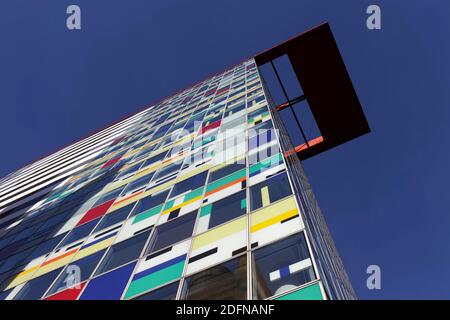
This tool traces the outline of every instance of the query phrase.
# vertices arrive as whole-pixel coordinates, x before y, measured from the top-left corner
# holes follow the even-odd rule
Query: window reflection
[[[247,279],[246,275],[247,265],[246,255],[242,255],[242,256],[200,272],[185,279],[181,299],[194,300],[242,300],[247,299]]]
[[[257,250],[252,254],[253,266],[253,291],[254,299],[264,299],[287,291],[316,279],[313,269],[305,238],[303,233],[300,233]]]

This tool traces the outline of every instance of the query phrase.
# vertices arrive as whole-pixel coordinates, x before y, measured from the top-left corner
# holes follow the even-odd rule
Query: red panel
[[[229,86],[226,87],[221,89],[217,91],[217,95],[219,95],[229,90]]]
[[[123,137],[120,137],[114,140],[111,145],[115,145],[122,141],[124,138],[125,140],[125,136],[121,136]]]
[[[203,95],[206,97],[212,95],[214,92],[215,94],[216,89],[212,89],[208,91]]]
[[[203,134],[208,131],[213,129],[219,127],[221,123],[221,120],[214,122],[211,124],[207,126],[202,128],[201,133],[202,134]]]
[[[48,297],[44,299],[47,300],[76,300],[83,289],[87,282],[85,282],[80,284],[73,288],[67,289]]]
[[[112,205],[114,203],[115,199],[113,199],[98,206],[93,208],[86,212],[82,219],[78,222],[77,226],[78,226],[93,220],[104,215]]]
[[[102,166],[102,169],[105,168],[109,167],[115,164],[120,160],[122,156],[118,156],[120,157],[113,158],[111,159]]]

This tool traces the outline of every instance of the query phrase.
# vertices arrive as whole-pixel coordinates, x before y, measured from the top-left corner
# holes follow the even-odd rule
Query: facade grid
[[[289,146],[282,125],[273,112],[255,61],[250,59],[166,99],[133,116],[127,125],[111,131],[110,138],[63,179],[48,186],[49,190],[22,207],[10,210],[7,216],[0,215],[0,299],[94,300],[227,299],[320,299],[355,298],[338,256],[331,239],[317,243],[309,205],[317,206],[314,199],[306,195],[303,185],[293,179],[293,172],[301,170],[300,164],[292,164],[286,151]],[[324,245],[329,246],[324,252],[318,252]],[[323,260],[330,258],[333,266]]]

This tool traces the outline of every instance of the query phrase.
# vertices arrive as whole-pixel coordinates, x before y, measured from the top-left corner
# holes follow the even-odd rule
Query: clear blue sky
[[[450,80],[449,2],[445,0],[413,1],[312,0],[240,1],[104,0],[42,0],[38,1],[3,0],[0,6],[0,125],[1,143],[0,177],[134,111],[138,108],[173,92],[324,21],[330,23],[351,77],[372,129],[372,133],[303,163],[359,298],[449,298],[450,268],[450,218],[448,128],[450,124],[449,88]],[[78,4],[82,11],[82,30],[74,32],[65,28],[66,9],[69,4]],[[365,25],[368,4],[378,4],[382,10],[382,31],[369,31]],[[382,291],[366,290],[366,266],[376,264],[382,268]]]

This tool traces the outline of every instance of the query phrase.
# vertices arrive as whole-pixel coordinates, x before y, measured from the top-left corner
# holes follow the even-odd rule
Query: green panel
[[[267,111],[262,113],[261,113],[255,116],[248,119],[248,123],[250,124],[254,122],[255,122],[255,118],[257,117],[261,117],[261,118],[265,117],[269,115],[269,112]]]
[[[174,280],[181,277],[184,266],[185,260],[171,266],[148,275],[135,281],[132,281],[125,295],[124,299],[127,299],[131,297]]]
[[[247,207],[246,202],[246,198],[242,199],[241,200],[241,209],[245,209]]]
[[[320,289],[320,287],[318,283],[315,284],[307,287],[293,292],[275,299],[276,300],[323,300],[322,293]]]
[[[282,163],[282,157],[280,152],[279,154],[275,155],[260,162],[254,165],[249,168],[249,173],[252,174],[259,171],[264,168],[269,168],[275,165],[278,165]]]
[[[200,217],[202,217],[210,214],[212,210],[212,204],[210,204],[206,206],[201,209],[200,213]]]
[[[164,210],[166,210],[170,209],[174,206],[175,202],[175,198],[174,200],[171,200],[165,203]]]
[[[202,196],[204,187],[201,187],[185,195],[185,197],[183,201],[184,202],[188,201],[195,198],[199,196]]]
[[[222,186],[234,181],[246,176],[246,169],[242,169],[230,175],[220,179],[212,183],[207,186],[206,192],[216,189]]]
[[[136,216],[132,223],[133,224],[140,222],[153,216],[160,213],[163,206],[162,204],[158,206],[143,212]]]

